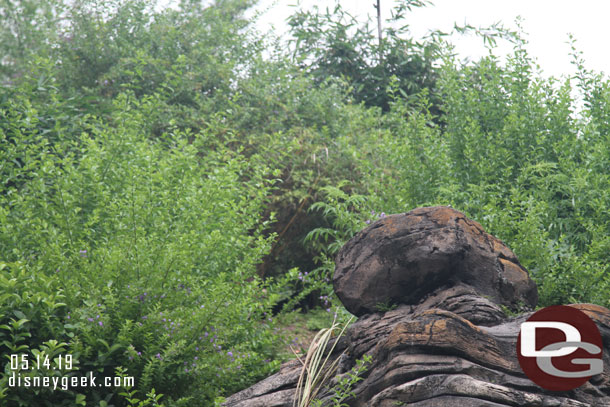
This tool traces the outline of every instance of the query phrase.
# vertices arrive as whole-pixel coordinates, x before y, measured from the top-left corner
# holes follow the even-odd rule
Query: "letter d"
[[[551,328],[560,330],[564,333],[566,337],[564,342],[581,342],[581,337],[580,332],[572,325],[562,322],[540,321],[532,321],[530,322],[525,322],[521,324],[521,354],[525,357],[558,357],[567,355],[573,353],[577,348],[577,346],[566,346],[556,350],[536,350],[536,328]]]

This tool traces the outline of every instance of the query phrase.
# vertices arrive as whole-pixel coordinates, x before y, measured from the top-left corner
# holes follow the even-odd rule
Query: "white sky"
[[[588,69],[610,73],[610,48],[607,44],[610,35],[610,0],[581,0],[577,2],[564,0],[433,0],[433,4],[424,8],[416,9],[406,15],[413,37],[420,38],[430,30],[437,29],[450,32],[456,22],[459,25],[469,24],[478,27],[491,25],[496,22],[501,22],[506,28],[517,29],[515,20],[518,15],[522,17],[522,26],[527,36],[528,44],[527,48],[530,56],[535,58],[546,76],[572,75],[574,71],[569,53],[568,33],[572,33],[577,41],[577,49],[582,52]],[[258,10],[271,6],[260,20],[259,29],[265,31],[273,24],[277,33],[286,32],[286,19],[295,9],[296,0],[261,0]],[[487,53],[480,38],[459,36],[451,40],[461,56],[475,59]],[[374,0],[340,0],[341,5],[353,15],[365,21],[367,14],[375,15]],[[337,0],[302,0],[301,7],[309,8],[315,5],[322,9],[328,7],[332,9]],[[381,5],[384,17],[389,17],[390,8],[395,4],[395,0],[382,0]],[[497,54],[501,55],[513,49],[511,44],[499,45]]]

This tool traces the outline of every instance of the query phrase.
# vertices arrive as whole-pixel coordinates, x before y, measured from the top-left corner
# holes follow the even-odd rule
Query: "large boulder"
[[[379,220],[354,236],[338,253],[333,283],[335,292],[346,308],[355,315],[359,316],[400,304],[415,304],[440,287],[448,288],[460,284],[472,287],[479,296],[483,296],[514,310],[533,308],[537,302],[537,288],[512,251],[497,238],[485,232],[480,224],[467,218],[464,214],[449,207],[425,207],[403,214],[391,215]]]
[[[496,238],[484,232],[480,225],[451,208],[435,207],[418,209],[406,214],[393,215],[379,221],[361,232],[345,245],[338,257],[334,288],[347,308],[359,316],[338,342],[329,361],[338,360],[338,370],[320,395],[324,406],[328,405],[336,385],[365,354],[372,358],[360,382],[355,384],[352,397],[345,401],[350,407],[385,407],[402,406],[425,407],[518,407],[610,407],[610,310],[591,304],[570,305],[586,313],[598,326],[602,337],[604,370],[582,386],[567,392],[553,392],[542,389],[526,377],[520,367],[516,350],[520,325],[532,315],[531,311],[509,318],[504,312],[506,308],[533,307],[536,303],[536,287],[511,251]],[[292,407],[301,366],[300,361],[291,361],[284,364],[278,373],[227,399],[224,407]]]

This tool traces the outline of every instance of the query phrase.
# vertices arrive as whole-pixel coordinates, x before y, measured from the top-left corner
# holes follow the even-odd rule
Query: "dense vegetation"
[[[0,404],[10,406],[211,406],[222,396],[240,390],[276,369],[283,355],[277,318],[294,309],[319,306],[343,313],[332,293],[333,256],[347,239],[378,217],[431,204],[453,205],[508,243],[538,283],[542,305],[587,301],[610,307],[610,81],[588,70],[574,50],[577,78],[546,79],[537,72],[520,36],[498,30],[487,38],[493,51],[493,37],[508,36],[516,46],[505,64],[492,54],[474,63],[461,64],[439,32],[420,42],[389,23],[379,43],[371,26],[353,21],[339,7],[326,13],[298,12],[290,19],[292,41],[284,42],[257,33],[243,15],[254,3],[248,0],[218,0],[206,7],[196,0],[183,0],[177,8],[159,11],[147,0],[0,0],[0,228],[0,351],[4,373],[0,380]],[[67,390],[9,387],[12,354],[55,358],[50,367],[17,372],[22,376],[134,376],[135,384],[116,387],[71,387]],[[401,23],[404,13],[424,2],[407,1],[390,23]],[[72,369],[51,369],[68,354],[74,359]]]

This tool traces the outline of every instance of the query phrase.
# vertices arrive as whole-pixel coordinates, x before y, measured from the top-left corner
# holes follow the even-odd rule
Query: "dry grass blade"
[[[303,366],[297,385],[293,407],[308,407],[315,398],[324,384],[335,372],[338,364],[339,358],[335,358],[333,362],[329,364],[329,360],[339,339],[344,333],[352,319],[350,319],[341,330],[336,340],[329,351],[325,352],[335,330],[341,326],[335,320],[330,328],[325,328],[319,331],[314,338],[309,347],[305,360],[299,359]]]

